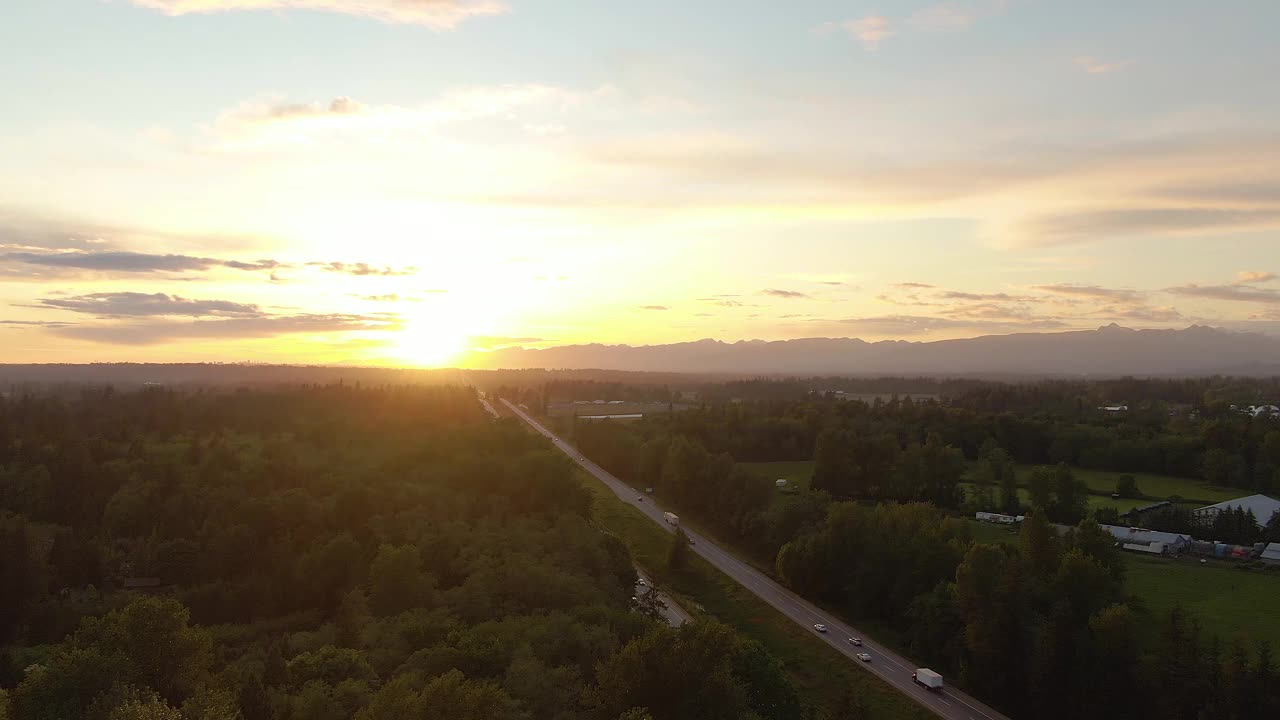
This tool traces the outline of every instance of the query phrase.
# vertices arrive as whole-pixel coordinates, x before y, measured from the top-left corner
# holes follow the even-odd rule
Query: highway
[[[688,612],[665,593],[659,593],[658,598],[664,605],[661,614],[668,624],[674,627],[678,627],[683,624],[693,622],[692,616]],[[646,585],[637,584],[635,594],[639,595],[652,591],[652,578],[637,567],[637,575]]]
[[[860,667],[874,674],[940,717],[950,720],[1009,720],[1005,716],[973,698],[949,687],[939,694],[928,691],[912,682],[912,674],[917,664],[877,644],[855,629],[795,594],[701,535],[685,528],[685,532],[693,542],[692,550],[786,616],[812,633],[817,640],[827,643]],[[668,532],[674,532],[674,528],[665,521],[662,508],[650,497],[646,497],[583,456],[509,401],[502,399],[503,403],[516,415],[549,440],[584,469],[611,489],[620,499],[639,510]],[[860,651],[872,655],[871,663],[863,663],[855,657]],[[812,629],[814,624],[823,624],[829,629],[824,635]],[[858,636],[865,644],[856,648],[847,641]]]

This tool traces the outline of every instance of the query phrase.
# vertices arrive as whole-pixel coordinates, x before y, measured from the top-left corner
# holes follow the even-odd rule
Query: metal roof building
[[[1280,511],[1280,501],[1265,495],[1258,494],[1250,496],[1239,498],[1196,509],[1193,513],[1200,519],[1211,521],[1213,516],[1223,511],[1241,508],[1247,512],[1252,511],[1260,527],[1264,527],[1275,512]]]
[[[1280,563],[1280,543],[1269,543],[1263,551],[1260,557],[1262,560],[1275,563]]]
[[[1125,545],[1162,545],[1171,552],[1178,552],[1190,547],[1191,537],[1187,535],[1127,527],[1107,525],[1101,525],[1102,529],[1110,533],[1121,543]]]

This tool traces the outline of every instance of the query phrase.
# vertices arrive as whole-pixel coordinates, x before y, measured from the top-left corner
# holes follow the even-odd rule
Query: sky
[[[5,0],[0,11],[0,159],[0,362],[293,362],[431,366],[466,364],[468,353],[506,346],[829,337],[920,340],[1121,326],[1175,328],[1199,324],[1280,335],[1280,42],[1280,3],[1269,0],[766,1],[462,0]]]

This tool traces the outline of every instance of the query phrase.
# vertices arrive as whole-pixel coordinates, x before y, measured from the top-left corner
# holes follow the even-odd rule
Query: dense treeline
[[[613,718],[801,718],[808,713],[778,665],[762,648],[713,623],[671,629],[636,610],[632,597],[635,572],[625,546],[589,523],[589,495],[572,475],[564,458],[514,424],[485,421],[472,391],[460,388],[359,388],[330,386],[257,392],[87,391],[69,397],[26,396],[0,401],[0,716],[34,720],[319,720]]]
[[[1195,621],[1180,610],[1156,617],[1126,593],[1122,560],[1113,537],[1087,517],[1087,488],[1067,463],[1088,465],[1090,443],[1108,443],[1112,451],[1137,438],[1155,448],[1186,448],[1192,466],[1226,446],[1251,469],[1280,467],[1271,450],[1280,446],[1280,428],[1274,420],[1247,418],[1236,413],[1197,419],[1146,414],[1075,422],[1049,414],[987,413],[931,401],[854,402],[811,399],[797,402],[762,401],[713,406],[630,425],[606,422],[577,422],[571,429],[579,449],[610,471],[638,485],[655,487],[664,500],[733,543],[775,563],[778,575],[804,595],[891,630],[917,659],[943,670],[980,697],[1016,717],[1247,718],[1280,713],[1280,673],[1266,644],[1203,642]],[[734,452],[761,427],[788,428],[770,442],[753,440],[755,450],[779,447],[783,437],[814,437],[813,492],[779,495],[770,480],[741,471]],[[974,545],[964,524],[943,512],[963,504],[1030,514],[1017,545]],[[1243,530],[1253,520],[1244,513],[1226,513],[1214,528]],[[1039,463],[1026,478],[1027,500],[1019,497],[1016,462]],[[1116,489],[1135,497],[1140,492],[1132,478],[1119,478]],[[961,477],[977,486],[967,497],[958,491]],[[1259,471],[1256,487],[1267,488],[1273,473]],[[1049,521],[1078,527],[1061,537]],[[1107,459],[1108,469],[1125,470],[1125,464]],[[1280,532],[1278,522],[1260,534]],[[797,459],[786,454],[761,459]]]
[[[944,401],[896,399],[869,403],[810,397],[804,400],[706,404],[674,415],[647,417],[636,432],[644,438],[665,434],[690,437],[714,453],[729,453],[737,462],[818,460],[820,476],[841,477],[848,466],[865,462],[878,477],[892,472],[899,453],[926,443],[934,435],[942,445],[957,449],[968,461],[980,460],[993,445],[1003,449],[1016,464],[1067,465],[1119,473],[1147,472],[1202,479],[1215,485],[1246,488],[1265,493],[1280,490],[1280,417],[1251,417],[1218,402],[1171,410],[1166,403],[1135,404],[1125,413],[1109,417],[1091,405],[1080,407],[1080,395],[1068,404],[1059,384],[1038,384],[1025,387],[986,384],[971,392],[1006,393],[1018,398],[1056,397],[1065,404],[1062,412],[1039,410],[1030,413],[982,409],[969,395]],[[837,484],[827,488],[840,497],[854,497],[860,493]],[[879,492],[882,496],[908,499],[909,491]],[[832,463],[838,469],[832,474],[823,470]]]

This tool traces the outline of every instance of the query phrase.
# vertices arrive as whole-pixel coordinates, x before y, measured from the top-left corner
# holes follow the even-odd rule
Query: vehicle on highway
[[[825,633],[829,631],[826,625],[819,623],[813,625],[814,630],[820,633]]]
[[[863,662],[871,662],[872,658],[870,654],[863,652],[864,653],[859,653],[855,656]]]
[[[642,496],[637,496],[635,501],[642,502],[644,501],[644,497]]]
[[[944,686],[943,677],[938,673],[927,668],[918,668],[912,675],[912,681],[918,684],[933,692],[941,692]]]
[[[859,647],[863,646],[863,641],[859,638],[855,637],[851,637],[848,639],[848,643],[854,646]]]
[[[667,523],[674,526],[679,524],[679,517],[675,514],[671,512],[664,512],[664,518]]]

